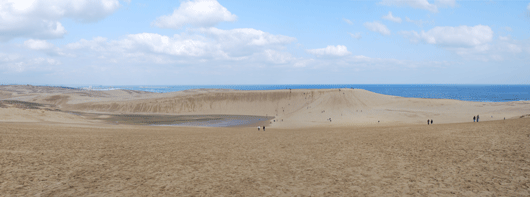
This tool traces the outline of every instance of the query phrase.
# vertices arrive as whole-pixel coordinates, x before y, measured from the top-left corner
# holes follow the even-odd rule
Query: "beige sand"
[[[528,145],[530,130],[530,118],[522,118],[503,121],[433,125],[389,126],[342,128],[331,127],[300,129],[269,129],[265,132],[259,132],[251,128],[197,128],[130,126],[107,126],[91,127],[59,124],[25,123],[0,123],[0,193],[4,196],[296,196],[431,196],[530,196],[530,149]]]
[[[0,87],[2,99],[20,100],[45,104],[47,110],[22,108],[9,104],[0,109],[0,194],[6,196],[269,196],[528,196],[530,192],[530,149],[528,145],[530,138],[530,117],[529,102],[487,103],[434,99],[415,99],[381,95],[362,90],[316,90],[238,91],[202,90],[166,94],[120,91],[101,92],[55,89],[41,90],[37,87],[5,87]],[[201,128],[113,125],[58,111],[47,111],[55,109],[91,112],[150,114],[205,114],[274,115],[279,122],[275,122],[264,132],[253,127],[223,128]],[[472,123],[472,116],[481,114],[481,123]],[[427,126],[424,122],[432,117],[436,124]]]
[[[53,105],[60,109],[73,111],[135,114],[176,114],[183,115],[198,114],[202,115],[217,114],[274,116],[276,121],[269,126],[277,128],[295,128],[331,125],[340,127],[345,126],[385,124],[426,124],[427,119],[433,119],[435,124],[471,122],[474,115],[480,115],[481,121],[500,120],[506,118],[516,118],[522,115],[530,113],[530,101],[523,101],[499,103],[471,102],[442,99],[427,99],[407,98],[377,94],[369,91],[359,89],[323,90],[296,90],[250,91],[218,90],[197,90],[169,93],[153,93],[121,90],[107,91],[82,91],[65,89],[40,91],[34,86],[3,86],[0,90],[5,92],[20,89],[16,96],[10,95],[8,99],[27,101]]]

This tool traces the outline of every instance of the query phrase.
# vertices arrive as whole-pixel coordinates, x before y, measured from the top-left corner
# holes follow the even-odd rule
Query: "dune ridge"
[[[437,123],[469,122],[475,114],[482,114],[483,120],[496,120],[515,117],[523,114],[530,109],[530,102],[523,101],[504,103],[491,103],[473,102],[444,99],[428,99],[408,98],[378,94],[368,91],[359,89],[305,90],[238,91],[189,93],[164,97],[140,99],[120,102],[109,101],[105,102],[91,102],[68,105],[65,109],[73,110],[118,113],[158,113],[181,114],[218,114],[276,116],[271,126],[286,127],[305,127],[328,124],[338,126],[361,124],[367,124],[410,123],[421,124],[428,119],[435,119]]]
[[[412,98],[384,95],[360,89],[351,89],[307,89],[285,90],[249,91],[227,90],[212,90],[204,89],[183,91],[167,93],[158,93],[123,90],[99,91],[73,90],[34,91],[30,93],[11,95],[10,99],[21,100],[52,105],[63,110],[72,111],[125,114],[161,114],[184,115],[211,115],[216,114],[266,116],[274,116],[270,126],[275,127],[283,127],[344,126],[386,124],[425,124],[426,119],[434,119],[435,124],[446,123],[469,122],[476,115],[481,115],[481,121],[515,118],[528,113],[530,109],[530,101],[519,101],[502,103],[484,102],[474,102],[445,99],[430,99]]]

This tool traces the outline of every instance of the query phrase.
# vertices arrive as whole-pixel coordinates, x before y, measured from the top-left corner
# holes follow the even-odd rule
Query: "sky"
[[[515,84],[530,85],[530,1],[461,1],[449,0],[301,1],[297,0],[283,1],[186,0],[180,1],[102,0],[0,0],[0,84],[69,85],[219,85],[242,84]]]

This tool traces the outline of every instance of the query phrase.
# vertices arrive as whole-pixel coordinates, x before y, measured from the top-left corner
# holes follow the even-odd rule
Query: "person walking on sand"
[[[431,122],[431,126],[433,124],[433,120],[431,118],[430,122],[431,120],[430,124]]]
[[[427,123],[429,126],[430,121],[428,118]]]
[[[473,117],[473,122],[475,122],[476,118],[476,116]]]
[[[257,127],[258,131],[260,131],[260,126]]]
[[[265,131],[265,126],[263,126],[263,131]]]
[[[479,122],[479,115],[477,115],[477,122]]]

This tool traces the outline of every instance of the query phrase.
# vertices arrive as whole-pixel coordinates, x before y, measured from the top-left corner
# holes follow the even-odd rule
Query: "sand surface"
[[[270,128],[307,128],[332,125],[337,127],[385,124],[389,125],[410,124],[426,124],[427,119],[433,119],[435,124],[473,122],[473,116],[480,115],[482,121],[499,120],[517,118],[526,114],[530,114],[530,101],[522,101],[497,103],[491,102],[473,102],[443,99],[430,99],[408,98],[378,94],[369,91],[358,89],[351,89],[291,90],[246,91],[224,90],[194,90],[166,93],[156,93],[124,90],[102,91],[92,91],[46,87],[41,90],[35,86],[0,86],[1,100],[13,100],[29,102],[47,105],[51,108],[66,111],[74,111],[96,113],[129,114],[161,114],[184,115],[237,115],[270,116],[276,117],[270,122]]]
[[[530,117],[529,102],[488,103],[435,99],[404,98],[377,94],[363,90],[297,90],[259,91],[199,90],[162,94],[122,90],[102,92],[31,86],[0,86],[0,196],[427,196],[530,196]],[[199,115],[212,118],[216,114],[263,116],[276,116],[265,132],[252,127],[207,128],[110,124],[109,120],[124,116],[164,118],[159,120],[172,122],[171,117],[195,117]],[[480,113],[481,123],[472,123],[472,116]],[[435,121],[435,125],[427,125],[423,122],[432,117]],[[73,111],[92,115],[76,115]]]
[[[526,196],[530,195],[530,147],[530,118],[512,120],[454,124],[339,128],[331,127],[303,129],[268,129],[263,133],[251,128],[201,128],[126,126],[81,126],[65,124],[19,123],[0,123],[0,192],[5,196],[215,196],[403,196]]]

